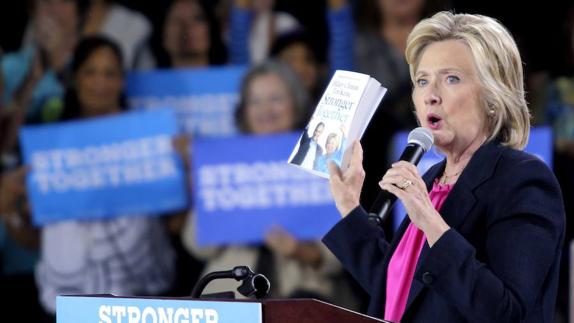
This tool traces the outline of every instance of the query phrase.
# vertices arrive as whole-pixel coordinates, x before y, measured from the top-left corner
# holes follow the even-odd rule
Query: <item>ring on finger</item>
[[[413,182],[409,180],[405,179],[405,180],[396,186],[399,188],[403,190],[407,189],[409,186],[413,185]]]

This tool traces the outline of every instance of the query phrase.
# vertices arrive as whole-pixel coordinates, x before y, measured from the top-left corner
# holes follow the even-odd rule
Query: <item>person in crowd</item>
[[[32,224],[29,205],[24,198],[26,193],[25,178],[28,171],[24,168],[5,168],[0,171],[0,285],[3,293],[8,296],[3,298],[3,315],[8,318],[17,317],[24,322],[44,322],[46,316],[38,300],[36,284],[34,278],[34,268],[38,259],[39,231]],[[22,304],[26,304],[26,310],[22,311]]]
[[[26,112],[26,122],[38,123],[58,120],[63,107],[63,99],[64,87],[67,82],[69,74],[69,63],[71,59],[73,50],[80,36],[79,31],[82,13],[85,9],[85,3],[81,1],[56,0],[52,1],[37,0],[33,2],[32,21],[28,30],[29,41],[24,40],[22,47],[18,52],[6,54],[2,60],[2,72],[5,82],[3,99],[5,104],[13,103],[23,105]]]
[[[308,127],[306,127],[299,141],[298,145],[298,149],[293,157],[290,162],[294,164],[300,165],[305,168],[312,169],[316,159],[323,154],[323,149],[319,143],[319,139],[324,131],[325,126],[324,122],[319,122],[315,127],[312,135],[309,137],[308,131]]]
[[[0,106],[0,217],[2,221],[0,225],[0,240],[2,260],[2,277],[7,281],[1,286],[7,286],[6,290],[11,290],[9,281],[19,281],[20,286],[33,286],[33,284],[21,282],[23,277],[8,279],[11,274],[11,268],[16,268],[18,275],[31,277],[36,256],[35,252],[38,246],[38,230],[31,225],[31,220],[29,216],[29,206],[20,199],[25,192],[24,177],[27,171],[23,168],[13,171],[19,167],[19,159],[17,155],[18,147],[18,133],[20,125],[24,123],[26,113],[25,104],[16,100],[10,102],[5,106]],[[4,83],[2,74],[0,72],[0,102],[2,102],[3,87]],[[29,82],[23,82],[28,85],[20,90],[29,93],[32,89]],[[31,93],[17,95],[18,98],[24,97],[29,98]],[[0,50],[0,61],[3,54]]]
[[[191,68],[204,67],[223,64],[227,62],[227,52],[222,40],[219,26],[211,8],[204,0],[173,0],[167,9],[163,23],[163,27],[154,34],[147,47],[137,59],[136,68],[140,69],[161,68]]]
[[[371,296],[368,314],[396,322],[553,322],[560,258],[564,236],[565,216],[561,192],[554,174],[540,159],[522,151],[528,140],[530,118],[524,95],[522,61],[515,42],[509,32],[497,21],[485,16],[441,12],[416,24],[408,39],[405,49],[413,86],[412,96],[418,121],[433,134],[435,146],[447,157],[421,177],[414,165],[401,161],[394,163],[381,180],[380,187],[399,198],[408,214],[391,243],[381,229],[371,224],[358,199],[364,178],[361,144],[354,142],[350,166],[344,173],[334,163],[330,164],[330,186],[343,219],[322,239]]]
[[[57,120],[62,115],[64,86],[67,81],[71,56],[79,36],[80,19],[84,6],[83,1],[56,0],[50,1],[36,0],[31,3],[30,20],[27,36],[22,42],[22,46],[17,52],[7,53],[1,58],[2,90],[0,105],[0,153],[1,157],[0,172],[0,234],[2,275],[0,284],[7,295],[11,295],[5,303],[7,317],[11,317],[10,311],[19,308],[19,304],[30,304],[26,311],[13,312],[23,321],[41,322],[47,319],[38,300],[34,271],[38,257],[37,253],[40,242],[39,230],[32,225],[29,206],[26,197],[25,177],[28,171],[21,166],[18,144],[18,131],[24,123],[39,123]]]
[[[6,102],[3,100],[4,94],[4,75],[0,72],[0,163],[0,173],[6,170],[11,169],[17,166],[19,162],[17,154],[18,138],[18,133],[19,127],[25,122],[27,104],[29,101],[33,87],[37,81],[35,80],[25,80],[22,85],[17,94],[13,95],[13,99]],[[36,73],[31,72],[27,77],[37,79]],[[0,63],[2,60],[2,53],[0,50]]]
[[[531,106],[537,107],[534,121],[539,125],[549,126],[552,130],[554,142],[553,169],[558,179],[564,196],[574,196],[574,170],[572,166],[574,162],[574,5],[570,5],[564,12],[564,17],[561,30],[558,37],[563,48],[556,52],[561,53],[554,62],[555,66],[548,72],[539,72],[530,76],[530,98]],[[568,302],[570,287],[569,266],[572,262],[568,252],[564,252],[561,263],[561,283],[559,287],[557,305],[558,313],[565,321],[569,311],[573,310]],[[566,243],[570,243],[574,237],[574,227],[571,222],[567,221],[565,239]],[[565,201],[566,215],[574,214],[574,205],[568,197]]]
[[[270,51],[271,57],[285,62],[291,66],[305,86],[311,95],[311,103],[318,103],[323,90],[326,73],[324,66],[320,63],[316,54],[317,50],[312,41],[307,31],[302,29],[298,29],[293,31],[281,34],[274,41]]]
[[[541,88],[545,90],[544,100],[542,107],[544,116],[540,123],[548,124],[553,128],[555,139],[555,147],[558,152],[574,159],[574,99],[571,98],[574,91],[574,59],[574,4],[570,9],[564,24],[564,28],[566,36],[563,37],[564,43],[564,56],[562,60],[561,73]]]
[[[284,63],[272,60],[252,68],[242,80],[240,91],[240,101],[236,110],[236,120],[239,128],[243,133],[258,134],[256,135],[285,132],[302,129],[305,124],[309,108],[309,95],[291,68]]]
[[[279,227],[270,229],[262,246],[250,245],[236,245],[213,248],[203,248],[197,245],[195,218],[191,212],[183,236],[183,242],[193,254],[204,259],[206,263],[205,273],[231,269],[238,265],[246,265],[270,278],[272,286],[270,297],[274,298],[297,297],[311,297],[328,300],[340,305],[344,305],[353,308],[352,299],[345,291],[344,286],[348,282],[341,278],[341,266],[331,253],[317,241],[298,241],[287,231]],[[242,82],[240,101],[236,115],[238,127],[243,133],[257,135],[280,133],[302,128],[305,118],[307,106],[307,94],[294,73],[284,63],[270,61],[253,67],[246,75]],[[233,291],[238,287],[238,283],[232,280],[217,280],[210,283],[205,290],[205,294],[228,291]],[[351,300],[351,303],[341,304],[345,300]]]
[[[174,255],[164,225],[158,217],[145,217],[121,216],[113,219],[97,220],[67,220],[47,225],[41,228],[41,253],[36,272],[40,301],[48,313],[55,313],[56,296],[62,294],[88,294],[109,293],[117,295],[150,295],[159,294],[170,288],[174,275]],[[122,53],[119,47],[112,41],[102,37],[95,36],[82,39],[74,51],[71,69],[73,82],[66,91],[63,120],[70,120],[92,118],[120,113],[124,108],[122,97],[124,82]]]
[[[83,36],[98,35],[105,36],[115,41],[120,47],[125,61],[125,65],[127,69],[133,68],[137,49],[141,48],[143,43],[149,38],[152,30],[151,25],[146,17],[142,14],[117,3],[113,0],[91,0],[87,8],[81,32]]]
[[[200,0],[172,0],[167,7],[161,29],[155,31],[147,45],[136,60],[136,69],[165,68],[203,68],[220,65],[227,63],[227,52],[221,38],[221,33],[211,6],[208,1]],[[181,243],[181,235],[186,217],[186,212],[170,215],[167,223],[173,245],[177,254],[177,280],[170,294],[176,296],[189,295],[203,267],[203,263],[189,254]],[[185,161],[185,165],[189,166],[188,158],[189,154],[189,139],[184,134],[174,139],[175,147]]]
[[[270,53],[274,42],[277,38],[287,33],[300,29],[300,25],[296,18],[288,13],[274,10],[275,0],[235,0],[222,2],[219,6],[224,6],[231,7],[228,20],[229,20],[228,40],[231,56],[238,62],[256,64],[262,62],[270,57]]]

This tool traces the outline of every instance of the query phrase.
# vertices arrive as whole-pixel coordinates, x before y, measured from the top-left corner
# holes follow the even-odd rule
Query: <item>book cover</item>
[[[345,150],[353,141],[361,136],[386,90],[374,79],[368,75],[354,72],[338,70],[333,76],[322,96],[307,126],[303,132],[288,160],[289,163],[300,167],[321,177],[328,178],[328,162],[333,161],[340,166],[343,164]]]

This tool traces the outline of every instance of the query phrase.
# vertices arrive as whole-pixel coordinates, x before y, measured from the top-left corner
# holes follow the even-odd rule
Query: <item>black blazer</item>
[[[312,140],[312,136],[308,136],[308,128],[305,129],[299,140],[299,145],[298,149],[296,153],[291,161],[294,164],[301,165],[307,154],[310,147],[310,144]],[[323,154],[321,145],[317,145],[316,153],[315,154],[315,158]]]
[[[556,178],[550,169],[537,157],[489,142],[477,150],[449,194],[439,213],[451,228],[431,248],[425,244],[419,257],[402,322],[549,322],[553,322],[560,256],[563,241],[565,218],[562,196]],[[368,314],[383,318],[386,289],[386,271],[390,258],[411,220],[406,218],[391,243],[386,241],[383,231],[368,222],[366,212],[358,206],[324,237],[323,241],[371,296]],[[444,170],[445,160],[430,169],[423,177],[430,191],[433,182]]]

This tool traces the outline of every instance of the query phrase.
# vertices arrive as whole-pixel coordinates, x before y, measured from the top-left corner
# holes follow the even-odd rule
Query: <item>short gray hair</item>
[[[235,113],[236,123],[241,132],[247,133],[251,132],[245,118],[246,110],[245,112],[249,88],[253,80],[260,76],[271,74],[278,76],[284,82],[287,87],[293,103],[294,109],[294,119],[293,130],[303,128],[308,119],[309,111],[309,94],[302,82],[288,64],[277,60],[269,60],[251,68],[244,77],[241,84],[239,103]]]

